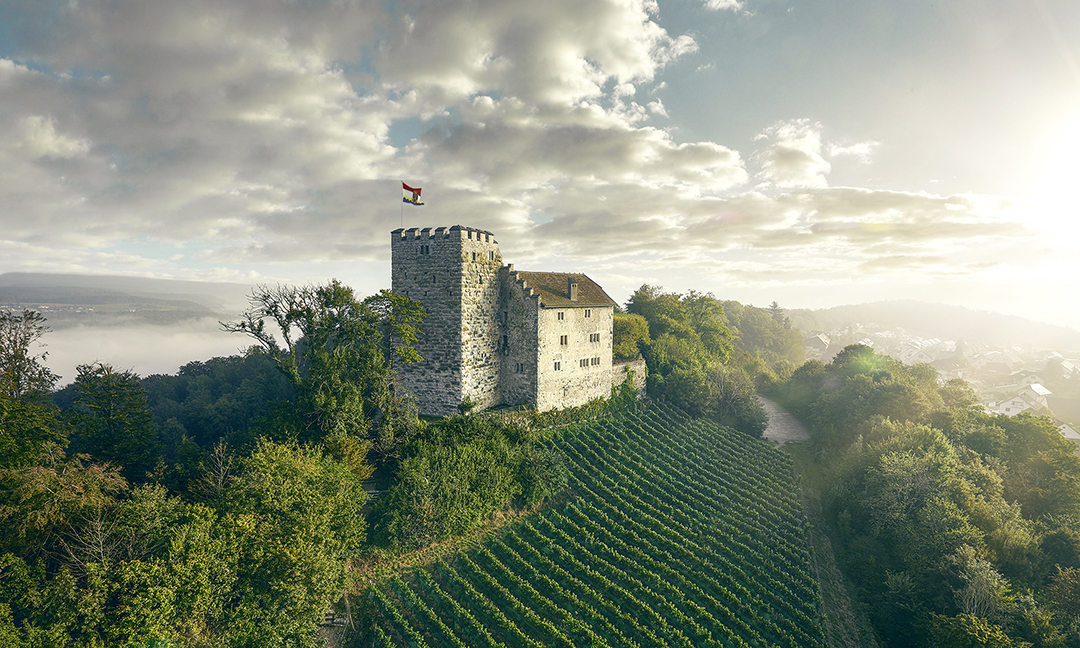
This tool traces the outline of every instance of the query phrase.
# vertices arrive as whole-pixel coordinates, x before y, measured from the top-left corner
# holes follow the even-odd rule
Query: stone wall
[[[538,410],[578,406],[598,397],[610,396],[612,371],[612,331],[613,307],[586,307],[538,308],[538,383],[535,403]]]
[[[502,268],[501,279],[502,291],[500,313],[503,335],[501,385],[502,402],[507,405],[532,404],[535,400],[538,370],[537,318],[539,298],[518,277],[511,264]]]
[[[629,375],[629,371],[633,371],[633,377],[634,385],[639,394],[639,399],[645,397],[647,370],[646,361],[642,358],[630,360],[621,360],[613,362],[612,369],[612,386],[616,387],[623,384]]]
[[[478,409],[489,408],[500,404],[499,380],[501,365],[499,350],[501,339],[497,315],[500,299],[500,273],[502,259],[497,242],[490,233],[462,227],[461,233],[462,289],[461,326],[463,397],[475,404]]]
[[[454,226],[450,227],[397,230],[391,233],[392,269],[392,290],[424,304],[426,315],[416,349],[424,360],[413,364],[396,364],[400,385],[416,397],[421,413],[442,416],[458,413],[458,407],[466,397],[485,407],[497,403],[498,358],[495,349],[496,329],[494,309],[498,294],[497,280],[501,259],[497,242],[489,232]]]

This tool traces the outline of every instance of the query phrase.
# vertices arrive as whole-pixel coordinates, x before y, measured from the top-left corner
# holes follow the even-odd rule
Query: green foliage
[[[98,461],[108,462],[121,467],[129,481],[142,481],[154,468],[161,452],[146,395],[137,376],[129,371],[118,372],[106,364],[78,365],[78,376],[75,382],[76,399],[72,419],[73,423],[72,446],[74,450],[88,454]]]
[[[367,498],[359,478],[347,466],[328,457],[315,448],[263,441],[250,456],[242,460],[240,473],[226,490],[226,511],[222,521],[225,533],[236,545],[238,553],[235,576],[234,595],[241,604],[230,620],[235,645],[261,646],[308,645],[320,617],[343,592],[347,584],[346,561],[358,553],[365,539],[366,525],[362,510]]]
[[[68,434],[67,426],[58,419],[56,408],[37,399],[18,398],[14,399],[0,394],[0,468],[19,468],[35,463],[48,444],[54,441],[65,442]]]
[[[951,617],[934,614],[932,628],[934,640],[939,648],[1030,648],[1031,644],[1010,638],[1001,626],[995,625],[980,617],[969,614],[961,614]]]
[[[45,394],[53,387],[58,377],[42,364],[47,356],[47,352],[33,353],[32,348],[35,344],[45,346],[38,341],[49,330],[45,324],[45,318],[35,311],[24,310],[20,313],[0,311],[0,395],[12,399]]]
[[[630,297],[626,311],[647,320],[650,340],[638,341],[648,365],[647,391],[652,397],[662,398],[695,416],[706,416],[753,436],[761,436],[767,424],[767,415],[755,395],[755,387],[745,366],[752,366],[751,372],[772,373],[762,366],[754,365],[753,357],[741,351],[735,354],[732,344],[732,333],[725,321],[725,306],[712,295],[691,291],[685,295],[664,292],[658,287],[644,285]]]
[[[385,290],[360,302],[350,287],[333,280],[327,285],[298,287],[256,288],[249,299],[251,306],[240,321],[223,324],[226,330],[247,334],[272,358],[293,387],[296,397],[295,406],[268,418],[265,432],[281,440],[318,440],[335,433],[370,438],[379,435],[374,426],[390,426],[392,417],[403,414],[394,408],[391,357],[407,363],[419,359],[413,347],[424,310],[419,303]],[[292,414],[291,420],[281,415]]]
[[[515,502],[524,505],[537,503],[562,491],[566,484],[565,467],[558,452],[535,446],[531,434],[517,424],[489,416],[457,416],[429,425],[424,436],[404,447],[391,490],[377,501],[373,516],[376,538],[380,543],[398,550],[408,550],[470,531]]]
[[[810,425],[815,453],[832,486],[824,500],[827,518],[835,525],[837,554],[864,599],[871,620],[885,645],[917,645],[934,640],[940,645],[1063,645],[1073,621],[1062,598],[1069,589],[1069,573],[1080,557],[1080,459],[1049,418],[1023,414],[1011,418],[983,413],[969,387],[960,380],[938,384],[934,370],[926,365],[905,366],[864,346],[848,346],[828,365],[808,361],[775,389],[776,398]],[[1061,584],[1046,589],[1049,609],[1040,607],[1023,591],[1043,589],[1055,572]]]
[[[791,322],[783,313],[776,301],[767,310],[733,301],[723,301],[723,307],[727,326],[731,330],[735,347],[755,357],[759,358],[773,371],[781,373],[784,367],[796,367],[802,364],[806,358],[803,344],[804,334],[791,326]]]
[[[319,449],[261,441],[225,484],[213,507],[185,502],[156,485],[141,485],[129,491],[117,472],[56,454],[52,464],[3,474],[14,495],[5,509],[5,554],[0,554],[0,632],[37,646],[144,646],[148,645],[247,646],[311,645],[320,617],[347,587],[346,561],[360,551],[366,531],[362,510],[367,498],[357,474]]]
[[[222,439],[235,447],[250,446],[254,441],[253,427],[259,419],[270,414],[274,402],[287,402],[295,398],[292,386],[278,369],[275,359],[256,350],[242,355],[214,358],[201,362],[192,362],[181,367],[175,376],[153,375],[142,381],[168,459],[174,461],[183,437],[188,438],[202,450],[209,450]]]
[[[817,586],[801,525],[803,519],[789,457],[771,446],[705,420],[692,420],[672,407],[641,406],[570,426],[544,445],[564,457],[574,495],[510,525],[478,547],[371,587],[364,598],[367,602],[359,621],[361,645],[498,646],[652,646],[661,645],[800,646],[822,648],[827,645]]]
[[[641,315],[622,313],[615,313],[613,317],[613,357],[620,359],[630,359],[639,357],[642,348],[650,343],[648,321]]]

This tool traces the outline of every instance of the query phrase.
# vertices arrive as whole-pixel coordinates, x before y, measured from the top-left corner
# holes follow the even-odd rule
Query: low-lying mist
[[[77,374],[75,366],[100,361],[120,370],[130,370],[143,377],[153,374],[175,374],[180,367],[192,361],[204,361],[214,357],[238,354],[250,345],[250,339],[238,334],[222,331],[217,318],[202,318],[169,325],[157,325],[142,323],[116,326],[98,327],[81,325],[49,331],[43,338],[48,354],[45,364],[60,377],[57,388],[73,382]]]

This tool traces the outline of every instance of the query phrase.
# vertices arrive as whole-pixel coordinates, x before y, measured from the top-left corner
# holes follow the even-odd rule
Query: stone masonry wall
[[[458,406],[467,398],[482,409],[499,404],[499,332],[496,316],[499,300],[499,272],[502,262],[497,242],[490,232],[457,226],[449,227],[397,230],[391,233],[392,265],[392,290],[424,304],[426,315],[416,349],[424,360],[413,364],[395,365],[401,386],[415,396],[422,414],[444,416],[458,413]]]
[[[576,406],[595,398],[609,396],[612,383],[612,331],[613,307],[594,307],[540,308],[538,312],[538,382],[536,405],[538,410]]]
[[[500,328],[497,318],[500,300],[500,273],[502,258],[495,237],[487,232],[463,228],[460,230],[462,267],[461,286],[462,293],[461,310],[461,342],[463,349],[463,365],[462,369],[463,397],[474,403],[478,409],[486,409],[501,404],[499,385],[501,362],[499,351],[501,344]]]
[[[612,306],[544,308],[537,294],[518,277],[512,266],[503,266],[498,244],[491,232],[453,225],[453,227],[399,229],[391,233],[392,265],[392,290],[424,304],[426,315],[416,349],[424,360],[411,364],[394,363],[400,386],[415,396],[421,413],[440,417],[455,414],[466,399],[481,410],[498,405],[534,404],[540,410],[580,405],[594,398],[609,396],[612,383]]]
[[[500,308],[500,317],[503,338],[500,389],[503,403],[507,405],[530,404],[534,402],[537,388],[538,362],[537,325],[538,297],[526,288],[513,269],[513,265],[503,267],[501,274],[502,294]]]

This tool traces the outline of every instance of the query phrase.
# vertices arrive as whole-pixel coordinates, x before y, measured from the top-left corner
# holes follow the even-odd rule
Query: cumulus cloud
[[[401,178],[423,179],[441,199],[427,214],[478,213],[471,221],[520,229],[529,225],[528,195],[579,177],[598,184],[636,182],[665,191],[671,183],[695,183],[717,190],[746,179],[739,153],[710,142],[678,143],[646,122],[667,112],[660,100],[637,103],[638,88],[697,47],[691,36],[670,34],[656,23],[656,3],[636,1],[565,2],[422,2],[403,4],[395,16],[382,3],[364,0],[301,6],[292,2],[166,3],[84,1],[63,8],[47,22],[37,9],[28,6],[17,50],[18,60],[0,59],[0,92],[6,109],[0,122],[0,193],[13,208],[0,215],[8,241],[107,249],[126,238],[145,235],[193,246],[188,258],[202,261],[368,259],[385,256],[384,246],[369,236],[396,221],[395,182]],[[390,141],[390,124],[418,119],[424,134],[403,148]]]
[[[827,154],[831,157],[835,158],[844,157],[851,157],[864,164],[869,164],[876,149],[880,146],[880,142],[869,140],[871,141],[859,142],[848,145],[841,145],[833,143],[829,143],[826,147]]]
[[[85,140],[72,138],[57,132],[53,120],[44,116],[35,115],[27,117],[23,120],[23,144],[31,158],[72,158],[86,154],[90,148],[89,142]]]
[[[822,156],[821,124],[807,119],[798,119],[777,123],[765,129],[754,138],[758,141],[764,141],[766,146],[755,153],[755,158],[761,165],[760,178],[778,187],[823,187],[828,185],[826,178],[832,167]]]
[[[401,224],[469,224],[498,232],[509,259],[538,258],[554,250],[598,263],[657,255],[656,267],[698,264],[732,276],[769,278],[770,264],[746,258],[714,264],[713,255],[757,253],[815,271],[804,249],[849,259],[845,268],[877,267],[901,245],[913,260],[942,256],[941,247],[1026,235],[1020,227],[996,216],[1007,208],[977,196],[948,196],[829,187],[830,159],[871,160],[878,143],[828,143],[822,124],[799,118],[764,128],[751,157],[713,141],[679,141],[667,127],[670,109],[653,93],[668,86],[661,75],[697,50],[693,37],[661,28],[655,2],[627,0],[533,2],[529,0],[427,1],[392,4],[366,0],[329,3],[82,0],[46,18],[30,2],[15,53],[0,62],[0,252],[32,269],[78,272],[99,269],[168,276],[234,276],[298,261],[332,264],[386,259],[385,233]],[[423,211],[401,212],[400,180],[425,187]],[[710,9],[738,9],[739,3],[711,2]],[[394,135],[403,123],[416,132]]]
[[[742,9],[743,3],[736,0],[705,0],[704,4],[705,8],[713,11],[730,10],[737,10]]]

